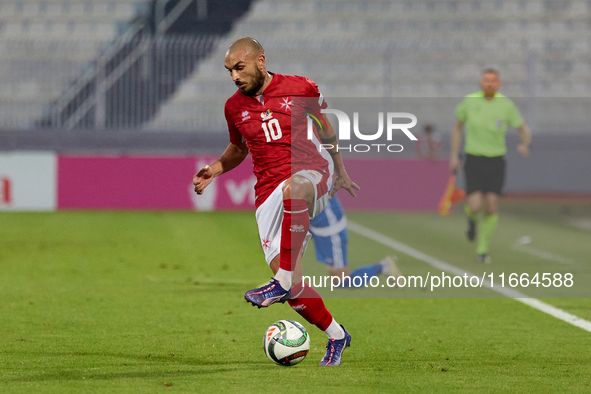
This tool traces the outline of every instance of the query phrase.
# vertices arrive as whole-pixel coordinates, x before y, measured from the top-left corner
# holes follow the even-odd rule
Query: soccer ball
[[[306,330],[300,323],[290,320],[281,320],[276,322],[268,328],[265,334],[263,343],[266,355],[272,361],[279,365],[286,366],[292,366],[302,362],[308,353],[310,346],[310,337]]]

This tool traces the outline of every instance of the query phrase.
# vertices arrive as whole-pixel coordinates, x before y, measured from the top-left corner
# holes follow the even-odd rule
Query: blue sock
[[[349,283],[345,283],[344,287],[363,287],[363,277],[365,273],[367,276],[367,283],[369,283],[369,279],[374,276],[381,274],[383,268],[382,264],[378,263],[376,264],[359,267],[352,271],[350,275],[351,279],[351,286],[346,286]],[[361,286],[355,286],[355,284],[358,284],[361,283]],[[360,277],[360,279],[355,280],[356,277]]]

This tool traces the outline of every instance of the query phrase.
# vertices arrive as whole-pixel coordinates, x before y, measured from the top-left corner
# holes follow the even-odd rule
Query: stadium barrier
[[[18,153],[0,154],[0,210],[74,210],[78,209],[107,210],[192,210],[199,211],[222,210],[253,210],[255,205],[254,185],[255,181],[250,158],[234,170],[215,180],[201,197],[193,193],[192,176],[204,165],[212,162],[218,157],[211,155],[185,156],[114,156],[64,155],[44,152]],[[434,211],[447,181],[448,167],[446,160],[432,162],[413,159],[351,159],[347,161],[349,174],[361,187],[357,198],[349,197],[346,191],[338,192],[346,208],[358,210],[389,210]]]
[[[144,156],[109,157],[71,156],[65,155],[58,158],[58,209],[167,210],[190,210],[207,211],[214,210],[247,209],[254,207],[254,177],[251,164],[247,162],[212,183],[203,196],[198,196],[193,192],[192,177],[204,165],[216,160],[217,156],[170,157]]]

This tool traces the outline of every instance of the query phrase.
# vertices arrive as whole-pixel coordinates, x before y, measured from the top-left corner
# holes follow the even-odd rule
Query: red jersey
[[[257,181],[255,188],[256,197],[255,202],[257,208],[261,205],[279,184],[300,170],[314,170],[327,175],[330,157],[319,153],[319,138],[315,128],[313,140],[308,140],[305,130],[292,131],[292,98],[301,97],[317,98],[305,101],[314,102],[314,108],[304,108],[316,117],[320,117],[320,110],[327,106],[315,83],[305,77],[277,74],[273,74],[273,79],[262,95],[257,97],[244,96],[239,90],[226,101],[225,114],[229,130],[231,143],[237,145],[245,141],[253,160],[254,171]]]

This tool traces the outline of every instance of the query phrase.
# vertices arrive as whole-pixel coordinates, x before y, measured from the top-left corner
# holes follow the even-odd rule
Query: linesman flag
[[[448,181],[446,188],[442,197],[438,205],[438,211],[441,216],[448,216],[453,210],[453,206],[465,198],[466,192],[462,189],[456,187],[456,175],[451,175]]]

